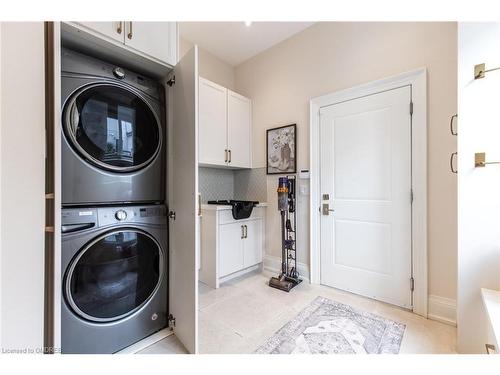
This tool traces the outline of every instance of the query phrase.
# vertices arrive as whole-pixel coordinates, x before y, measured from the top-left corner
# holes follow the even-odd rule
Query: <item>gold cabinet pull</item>
[[[132,21],[129,21],[129,31],[127,35],[128,39],[132,39],[133,35],[133,30]]]
[[[118,34],[121,34],[122,33],[122,29],[123,23],[124,22],[120,21],[119,20],[118,25],[116,30]]]
[[[474,161],[476,169],[478,167],[480,167],[481,168],[491,164],[500,164],[500,161],[486,161],[486,154],[485,152],[481,152],[479,153],[475,153],[475,159]]]
[[[475,80],[485,78],[485,74],[493,71],[500,70],[500,67],[491,68],[486,70],[485,63],[481,63],[474,66],[474,78]]]

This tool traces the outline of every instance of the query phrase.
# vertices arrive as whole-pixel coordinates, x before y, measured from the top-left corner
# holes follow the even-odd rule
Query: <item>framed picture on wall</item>
[[[292,174],[296,173],[296,128],[296,124],[288,125],[267,130],[266,138],[267,150],[267,174]]]

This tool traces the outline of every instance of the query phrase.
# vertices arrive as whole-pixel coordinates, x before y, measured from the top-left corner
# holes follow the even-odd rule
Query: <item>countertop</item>
[[[493,290],[482,288],[481,291],[483,302],[485,306],[490,322],[495,341],[496,341],[495,345],[500,344],[500,291]]]
[[[231,210],[232,208],[233,207],[229,205],[225,205],[207,204],[202,204],[201,207],[202,210],[218,210],[216,211],[225,210]],[[255,206],[256,207],[266,207],[269,205],[265,202],[262,202]]]

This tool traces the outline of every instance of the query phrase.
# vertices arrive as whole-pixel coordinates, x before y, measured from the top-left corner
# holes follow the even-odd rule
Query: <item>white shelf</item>
[[[493,337],[495,341],[494,345],[498,348],[499,347],[498,343],[500,342],[500,291],[493,290],[482,288],[481,291],[483,301],[489,320]]]

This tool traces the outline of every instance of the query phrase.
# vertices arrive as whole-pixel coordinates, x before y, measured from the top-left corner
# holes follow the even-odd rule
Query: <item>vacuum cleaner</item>
[[[285,177],[280,177],[277,191],[278,195],[278,209],[281,215],[281,236],[282,248],[281,271],[278,277],[270,277],[269,286],[280,290],[288,292],[302,281],[299,277],[297,269],[296,242],[296,181],[294,176],[287,176]]]

